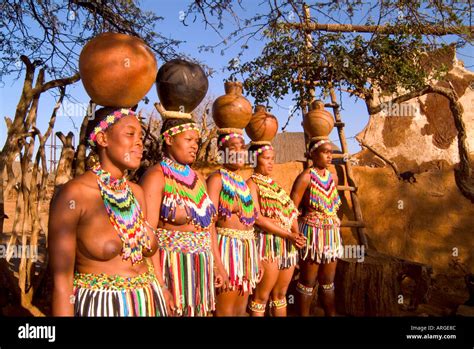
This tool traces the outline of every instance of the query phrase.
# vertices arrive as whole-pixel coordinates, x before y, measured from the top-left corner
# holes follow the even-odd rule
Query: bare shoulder
[[[310,178],[310,174],[311,168],[306,168],[297,176],[296,180],[298,181],[309,182]]]
[[[221,175],[219,171],[216,171],[211,174],[208,177],[206,182],[208,191],[211,192],[219,192],[222,188],[222,182]]]
[[[212,182],[221,181],[221,175],[219,171],[215,171],[208,176],[207,180],[208,184]]]
[[[137,196],[143,197],[143,191],[142,187],[137,184],[130,181],[128,181],[128,183],[130,186],[134,195]]]
[[[164,177],[163,171],[161,166],[160,164],[156,164],[147,169],[140,179],[138,184],[142,184],[145,181],[163,181]]]
[[[95,175],[89,171],[88,171],[83,174],[77,177],[72,179],[63,185],[57,188],[53,196],[53,200],[63,199],[67,199],[74,200],[77,202],[87,199],[91,190],[98,190],[98,187]]]
[[[253,179],[251,175],[246,181],[247,186],[252,188],[256,188],[257,186],[257,185]]]

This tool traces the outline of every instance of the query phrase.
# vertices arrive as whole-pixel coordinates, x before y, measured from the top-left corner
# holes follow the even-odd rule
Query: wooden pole
[[[354,214],[357,221],[362,221],[362,213],[359,200],[357,195],[355,191],[350,191],[351,198],[354,210]],[[334,89],[331,85],[330,90],[330,94],[332,106],[334,112],[334,116],[337,123],[341,123],[342,121],[340,114],[339,107]],[[353,187],[357,187],[357,186],[353,178],[353,174],[351,165],[349,160],[344,161],[346,169],[346,174],[348,181],[348,185]],[[341,143],[341,149],[344,154],[348,154],[349,151],[345,134],[342,127],[338,127],[338,132]],[[358,234],[359,242],[364,245],[367,250],[368,244],[367,239],[365,235],[366,231],[364,227],[358,227],[357,230]]]

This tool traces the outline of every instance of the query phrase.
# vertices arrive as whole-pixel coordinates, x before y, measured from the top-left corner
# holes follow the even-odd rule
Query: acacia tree
[[[48,171],[44,147],[54,128],[57,111],[64,99],[73,99],[66,92],[66,87],[80,80],[77,69],[80,50],[87,41],[101,32],[113,31],[141,37],[161,59],[167,60],[175,57],[179,41],[167,38],[154,30],[155,23],[163,19],[152,12],[145,12],[140,9],[137,1],[120,0],[116,1],[99,0],[95,1],[61,1],[27,0],[2,2],[0,6],[0,83],[5,83],[5,77],[9,76],[17,79],[23,76],[23,85],[21,95],[13,119],[5,117],[7,125],[7,138],[0,154],[0,171],[2,183],[0,187],[0,234],[3,233],[4,213],[4,177],[6,171],[9,183],[6,188],[10,190],[16,180],[13,170],[13,164],[16,157],[20,156],[20,178],[15,215],[13,219],[13,230],[10,235],[7,250],[20,238],[22,246],[37,244],[40,233],[47,234],[39,216],[41,201],[47,198],[45,194],[48,180]],[[5,259],[0,259],[0,271],[7,276],[8,285],[0,285],[14,291],[14,303],[19,303],[32,314],[41,316],[41,311],[32,305],[33,295],[41,280],[42,274],[34,278],[32,259],[23,252],[20,262],[18,280],[11,271],[8,264],[11,254]],[[53,92],[57,99],[57,103],[52,112],[47,130],[43,135],[37,127],[38,105],[42,94],[47,91]],[[84,147],[79,147],[74,164],[79,167],[79,173],[85,156]],[[60,136],[69,145],[71,137]],[[31,170],[31,180],[27,180],[27,174]],[[64,164],[63,168],[70,169],[70,164]],[[67,161],[72,162],[72,157],[69,153]],[[38,146],[34,156],[35,146]]]
[[[432,85],[433,81],[442,78],[447,69],[442,64],[426,70],[426,54],[435,50],[464,47],[473,44],[472,1],[450,1],[431,0],[427,1],[385,0],[374,2],[336,0],[306,5],[303,0],[265,1],[261,3],[262,12],[245,18],[239,15],[246,3],[241,0],[236,2],[205,0],[194,2],[188,7],[186,21],[201,16],[203,22],[221,35],[221,41],[213,45],[202,45],[201,50],[227,49],[239,43],[241,47],[239,54],[229,62],[230,79],[243,78],[245,90],[259,103],[268,103],[270,98],[278,101],[290,93],[303,112],[315,96],[325,97],[335,89],[364,100],[371,115],[379,112],[382,108],[380,97],[394,97],[392,103],[399,103],[429,93],[440,94],[448,99],[458,133],[458,146],[461,162],[455,173],[458,187],[465,196],[474,201],[474,179],[471,165],[469,161],[465,127],[462,117],[463,110],[454,90]],[[264,42],[264,47],[257,57],[243,62],[243,55],[250,48],[252,38]],[[232,18],[236,27],[227,37],[222,34],[227,16]],[[450,35],[450,42],[443,41],[444,35]]]

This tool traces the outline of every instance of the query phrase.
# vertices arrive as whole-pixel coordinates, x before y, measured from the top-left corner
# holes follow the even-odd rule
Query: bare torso
[[[146,262],[133,265],[129,260],[123,261],[121,256],[122,242],[116,230],[111,223],[103,202],[97,182],[96,177],[92,172],[88,171],[83,175],[75,179],[74,187],[77,191],[78,199],[77,208],[81,209],[80,217],[76,232],[77,239],[76,252],[76,271],[83,273],[104,273],[110,275],[119,275],[127,277],[132,277],[144,272],[147,270]],[[157,243],[150,229],[146,229],[151,242],[151,251],[143,250],[144,257],[149,257],[153,255],[157,248]],[[139,193],[140,189],[135,183],[128,182],[140,205],[143,199]],[[70,207],[73,207],[73,203],[70,203]]]

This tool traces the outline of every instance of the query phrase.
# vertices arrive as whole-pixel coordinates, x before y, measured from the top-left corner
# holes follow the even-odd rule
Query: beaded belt
[[[299,218],[299,223],[306,224],[317,227],[333,226],[340,226],[340,220],[337,214],[333,215],[328,215],[322,212],[318,211],[313,211]]]
[[[148,271],[133,277],[125,277],[118,275],[109,275],[102,273],[98,274],[88,273],[83,273],[75,272],[74,276],[73,285],[76,288],[84,288],[98,290],[113,290],[117,291],[122,290],[127,290],[146,287],[151,283],[158,282],[153,271],[153,267],[149,265]]]
[[[185,232],[158,228],[156,232],[159,247],[171,251],[177,251],[183,253],[193,253],[206,252],[211,249],[211,239],[209,231],[195,231]]]
[[[245,230],[233,229],[229,228],[217,227],[217,233],[221,235],[226,236],[233,238],[244,239],[250,240],[251,239],[255,239],[255,235],[253,227],[251,230]]]

